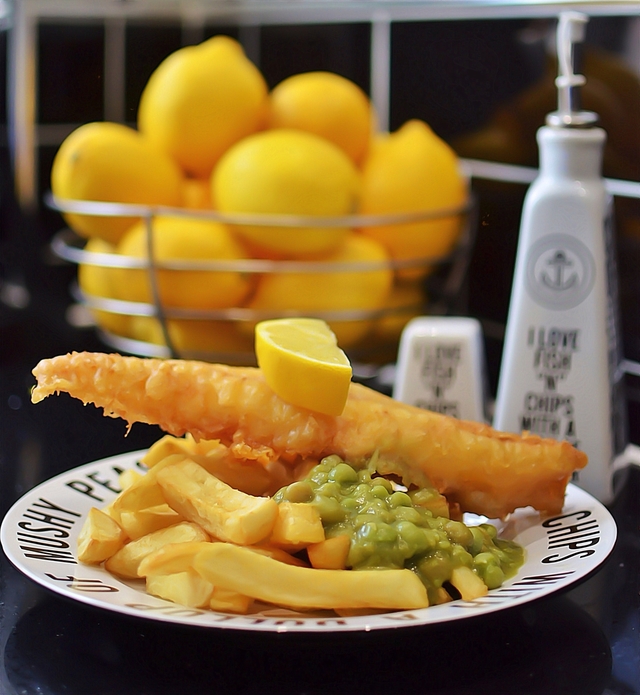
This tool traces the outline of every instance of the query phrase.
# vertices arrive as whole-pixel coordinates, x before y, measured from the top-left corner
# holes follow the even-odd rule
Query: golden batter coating
[[[562,509],[566,485],[574,472],[587,464],[587,456],[568,443],[526,434],[521,436],[499,432],[486,425],[452,418],[401,403],[361,385],[353,384],[342,416],[326,416],[283,402],[267,385],[259,369],[181,360],[148,359],[101,353],[74,353],[40,361],[33,371],[38,383],[31,396],[35,404],[53,393],[66,392],[84,402],[103,408],[105,415],[124,419],[130,425],[137,421],[153,424],[178,437],[188,432],[196,439],[221,439],[237,458],[267,463],[279,459],[292,465],[334,453],[355,464],[377,454],[379,473],[400,475],[405,484],[425,485],[430,482],[462,510],[500,519],[519,507],[532,506],[542,512],[557,513]]]

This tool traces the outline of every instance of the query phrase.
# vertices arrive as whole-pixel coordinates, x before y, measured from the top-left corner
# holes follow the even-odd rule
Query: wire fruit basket
[[[151,301],[143,302],[89,293],[76,282],[70,290],[76,303],[90,310],[100,339],[108,346],[125,353],[150,357],[195,359],[241,365],[255,365],[253,338],[255,323],[267,319],[306,316],[327,320],[353,363],[380,364],[395,361],[400,333],[410,318],[421,315],[444,315],[458,309],[475,237],[476,204],[472,195],[460,207],[431,211],[369,216],[316,217],[287,215],[225,214],[210,210],[197,210],[89,201],[62,200],[49,194],[46,199],[47,205],[60,213],[141,218],[146,228],[146,254],[143,258],[86,250],[87,241],[67,227],[56,234],[50,244],[55,255],[74,264],[122,272],[145,271]],[[300,260],[249,257],[230,260],[158,260],[154,242],[154,224],[157,217],[209,220],[232,227],[242,225],[271,227],[331,229],[342,226],[357,234],[379,227],[415,228],[418,223],[428,224],[446,220],[456,225],[456,242],[445,255],[395,259],[340,262],[319,258]],[[222,273],[240,273],[254,288],[267,277],[288,278],[289,298],[283,305],[255,307],[249,299],[237,305],[208,309],[187,305],[169,305],[163,300],[160,278],[168,273],[173,276],[185,273],[199,273],[204,282]],[[337,304],[322,306],[322,298],[348,278],[347,288],[364,287],[369,276],[383,271],[393,277],[386,300],[373,307],[354,299],[352,306],[348,290]],[[299,298],[311,294],[314,298],[310,306]]]

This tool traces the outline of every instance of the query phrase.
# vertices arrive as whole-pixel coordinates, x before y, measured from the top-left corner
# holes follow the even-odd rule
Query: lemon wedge
[[[336,416],[342,413],[347,399],[352,373],[352,369],[348,358],[338,346],[335,335],[324,321],[310,318],[268,319],[257,324],[255,330],[255,348],[257,360],[268,384],[277,395],[288,403],[328,415]]]

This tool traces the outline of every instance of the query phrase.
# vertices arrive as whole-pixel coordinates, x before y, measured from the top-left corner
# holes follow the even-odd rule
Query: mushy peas
[[[320,514],[327,539],[345,534],[351,539],[346,564],[352,570],[379,568],[409,568],[416,572],[426,587],[431,603],[442,603],[443,588],[451,598],[458,598],[450,582],[454,569],[464,566],[472,570],[490,590],[497,588],[508,578],[515,574],[524,561],[524,549],[514,542],[498,538],[496,527],[487,523],[471,526],[450,518],[446,500],[434,489],[403,490],[388,479],[376,475],[374,459],[366,468],[358,469],[334,455],[326,457],[310,471],[306,478],[282,488],[275,496],[277,503],[283,501],[314,504]]]

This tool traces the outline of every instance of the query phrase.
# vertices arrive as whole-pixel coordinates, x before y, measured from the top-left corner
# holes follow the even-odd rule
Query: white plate
[[[13,505],[1,524],[1,542],[6,555],[20,571],[39,584],[57,593],[89,605],[137,617],[187,625],[264,632],[306,632],[363,631],[418,626],[468,618],[523,604],[565,588],[589,574],[603,562],[612,550],[616,537],[616,524],[607,509],[580,488],[569,484],[562,514],[544,519],[530,509],[518,510],[500,529],[500,535],[517,541],[526,548],[526,561],[516,576],[483,598],[472,601],[457,601],[424,609],[353,617],[337,617],[330,613],[312,615],[265,607],[258,613],[240,616],[183,607],[146,594],[142,581],[122,582],[102,568],[78,564],[76,557],[76,539],[85,516],[92,506],[103,507],[118,494],[118,475],[122,470],[137,466],[143,452],[138,451],[93,462],[57,476],[31,490]]]

